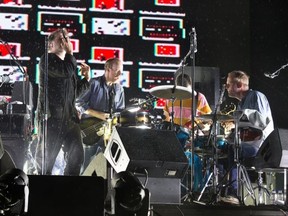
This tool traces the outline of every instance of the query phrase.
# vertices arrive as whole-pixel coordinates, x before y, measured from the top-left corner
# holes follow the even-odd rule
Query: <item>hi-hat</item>
[[[216,114],[215,119],[217,121],[233,121],[234,119],[234,117],[230,115]],[[196,119],[201,120],[213,120],[214,118],[214,114],[206,114],[208,115],[203,115],[195,117]]]
[[[187,99],[192,98],[192,90],[186,87],[181,86],[167,85],[160,85],[162,86],[157,86],[150,89],[149,92],[152,95],[159,98],[170,99]]]

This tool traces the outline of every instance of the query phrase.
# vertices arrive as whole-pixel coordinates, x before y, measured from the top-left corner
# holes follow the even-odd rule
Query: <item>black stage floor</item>
[[[270,205],[260,206],[232,206],[226,205],[212,206],[208,206],[196,204],[190,203],[192,204],[185,204],[177,206],[169,205],[160,205],[152,206],[152,210],[154,216],[186,216],[190,215],[197,216],[227,216],[246,216],[250,215],[257,216],[280,216],[287,215],[287,208],[283,206]]]
[[[103,213],[104,205],[105,181],[101,178],[89,176],[69,176],[39,176],[29,175],[29,189],[30,193],[29,198],[29,208],[28,215],[33,216],[82,216],[96,216],[104,215]],[[200,204],[193,202],[187,202],[180,204],[151,204],[150,216],[187,216],[189,215],[196,216],[200,215],[219,216],[231,215],[236,216],[250,215],[255,216],[278,216],[288,215],[288,208],[285,206],[270,205],[256,206],[232,206],[228,204],[221,204],[210,205]],[[161,194],[164,198],[165,194],[164,190]],[[123,216],[122,214],[118,214],[116,215]]]

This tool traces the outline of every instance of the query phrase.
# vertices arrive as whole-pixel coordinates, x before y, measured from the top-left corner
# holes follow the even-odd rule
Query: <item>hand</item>
[[[229,134],[231,133],[232,129],[236,128],[235,127],[235,123],[232,121],[225,121],[221,123],[221,127],[222,126],[224,130],[224,134],[228,135]]]
[[[83,62],[83,64],[82,62],[80,67],[82,67],[80,69],[82,77],[83,75],[89,82],[90,78],[90,66]]]
[[[63,49],[67,52],[65,53],[69,54],[73,55],[73,46],[71,42],[69,37],[68,36],[62,39]]]

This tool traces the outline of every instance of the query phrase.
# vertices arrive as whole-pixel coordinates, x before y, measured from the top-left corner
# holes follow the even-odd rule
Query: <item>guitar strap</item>
[[[115,84],[112,84],[109,88],[109,109],[110,117],[112,117],[114,105],[115,99]]]

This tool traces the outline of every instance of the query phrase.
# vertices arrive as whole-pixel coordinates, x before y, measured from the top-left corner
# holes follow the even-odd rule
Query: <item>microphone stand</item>
[[[47,134],[47,130],[48,110],[48,67],[48,36],[46,36],[45,39],[45,45],[44,64],[44,73],[42,74],[43,78],[43,85],[44,105],[44,111],[43,115],[41,115],[43,123],[42,124],[42,148],[41,150],[42,154],[41,168],[42,174],[43,176],[46,172],[46,150]]]
[[[197,106],[195,102],[195,93],[194,95],[195,87],[195,54],[197,51],[197,40],[195,27],[192,27],[192,29],[190,33],[190,49],[191,69],[190,73],[191,72],[190,76],[192,81],[191,89],[192,91],[191,96],[192,100],[191,115],[191,148],[191,170],[190,183],[191,191],[193,191],[195,173],[194,166],[195,162],[194,161],[194,156],[195,152],[194,145],[194,134],[195,130],[194,127],[195,117]]]
[[[272,79],[280,75],[280,71],[283,69],[284,69],[288,66],[288,62],[287,64],[283,65],[277,70],[273,73],[272,74],[268,73],[264,73],[265,76],[271,78]]]

